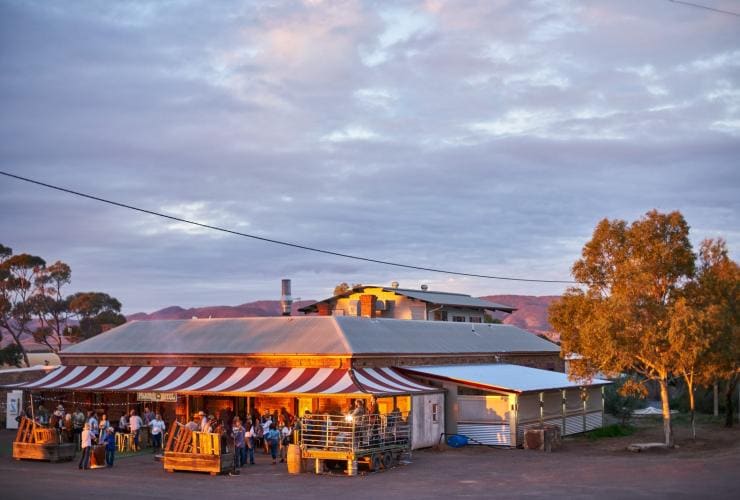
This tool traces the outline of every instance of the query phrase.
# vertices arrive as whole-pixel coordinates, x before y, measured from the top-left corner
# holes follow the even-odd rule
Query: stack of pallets
[[[13,445],[13,458],[17,460],[25,459],[40,460],[55,462],[73,460],[75,453],[75,443],[60,443],[59,434],[56,429],[43,426],[25,417],[21,417],[18,430]]]

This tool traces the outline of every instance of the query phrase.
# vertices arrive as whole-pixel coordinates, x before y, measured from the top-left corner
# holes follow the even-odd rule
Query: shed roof
[[[362,285],[353,288],[342,294],[331,297],[314,303],[299,309],[299,311],[306,313],[316,311],[316,305],[323,302],[327,302],[372,288],[380,289],[385,292],[390,292],[432,304],[461,307],[468,307],[491,310],[497,310],[512,313],[516,308],[486,300],[480,299],[466,294],[436,291],[410,289],[387,287],[383,287],[368,285]]]
[[[500,390],[517,393],[548,390],[574,388],[591,385],[600,385],[611,384],[609,380],[593,379],[587,382],[571,381],[565,373],[551,371],[510,364],[468,364],[466,365],[450,365],[403,367],[402,370],[412,374],[427,375],[432,378],[445,379],[461,383],[487,387],[493,390]]]
[[[242,355],[265,354],[290,355],[345,355],[483,353],[530,352],[541,353],[558,353],[559,346],[514,326],[497,324],[482,324],[324,316],[284,317],[138,321],[127,323],[64,350],[61,354],[185,354]]]

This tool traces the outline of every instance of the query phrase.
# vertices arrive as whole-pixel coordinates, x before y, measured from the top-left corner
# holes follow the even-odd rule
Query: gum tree
[[[694,277],[695,257],[688,237],[689,227],[680,212],[663,214],[654,210],[630,224],[622,220],[603,220],[598,223],[592,238],[583,248],[581,257],[572,267],[572,274],[580,286],[568,289],[561,300],[550,307],[550,322],[561,335],[562,355],[577,354],[583,356],[582,362],[571,365],[571,376],[587,379],[600,372],[609,375],[631,372],[658,383],[661,397],[665,442],[666,446],[674,446],[669,403],[668,382],[674,369],[675,359],[671,342],[671,319],[674,306],[683,293],[684,285]]]

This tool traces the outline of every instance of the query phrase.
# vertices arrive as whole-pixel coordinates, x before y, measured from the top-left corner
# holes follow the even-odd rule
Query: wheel
[[[386,451],[383,455],[382,461],[382,465],[384,469],[388,469],[392,467],[393,463],[393,457],[390,451]]]
[[[370,466],[370,470],[374,472],[380,469],[382,463],[382,459],[380,455],[381,454],[373,454],[371,458]]]

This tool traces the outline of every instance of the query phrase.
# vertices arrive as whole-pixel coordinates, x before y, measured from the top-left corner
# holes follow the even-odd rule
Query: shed
[[[445,418],[447,434],[462,434],[482,444],[516,447],[522,444],[524,432],[527,428],[543,424],[558,425],[562,435],[576,434],[601,427],[604,419],[603,387],[611,382],[595,378],[587,383],[571,381],[566,374],[516,365],[498,364],[477,364],[404,367],[404,372],[423,381],[446,389]]]

